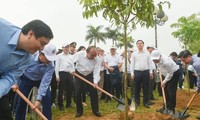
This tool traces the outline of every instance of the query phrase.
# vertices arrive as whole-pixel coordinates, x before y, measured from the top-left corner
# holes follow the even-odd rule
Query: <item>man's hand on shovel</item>
[[[163,87],[164,89],[165,85],[162,81],[161,86],[162,87]]]
[[[35,110],[37,107],[38,109],[41,103],[41,101],[37,100],[34,102],[34,107],[31,109]]]
[[[28,98],[25,98],[27,97],[23,95],[18,88],[18,86],[16,85],[14,85],[11,87],[13,91],[17,93],[28,105],[40,116],[43,120],[48,120],[39,110],[37,107],[37,106],[30,102]],[[37,104],[37,103],[36,102],[36,104]]]
[[[11,87],[14,92],[16,92],[17,88],[18,90],[18,85],[14,85]]]

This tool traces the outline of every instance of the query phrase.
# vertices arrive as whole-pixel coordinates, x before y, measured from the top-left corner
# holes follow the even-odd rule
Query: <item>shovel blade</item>
[[[128,103],[130,111],[132,111],[132,112],[136,110],[134,109],[136,109],[134,100],[132,100],[128,99]],[[118,103],[117,108],[122,111],[126,110],[125,109],[125,105],[121,103]],[[124,101],[124,99],[121,100]]]
[[[125,105],[120,103],[118,103],[117,108],[122,111],[125,111]]]
[[[173,117],[180,120],[185,120],[186,118],[190,116],[190,115],[186,113],[184,114],[178,111],[179,112],[175,112],[177,113],[170,115]]]

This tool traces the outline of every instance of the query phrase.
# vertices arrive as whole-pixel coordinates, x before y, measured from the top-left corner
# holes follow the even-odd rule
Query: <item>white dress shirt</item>
[[[100,65],[100,71],[104,71],[105,67],[104,66],[104,57],[102,56],[98,56]]]
[[[109,54],[105,56],[104,61],[104,62],[108,64],[108,66],[116,66],[123,62],[121,56],[120,56],[117,54],[113,55]],[[106,73],[106,74],[110,74],[108,71],[108,69]]]
[[[72,67],[70,71],[72,72],[76,70],[75,69],[80,73],[85,76],[86,76],[92,73],[93,71],[93,81],[96,85],[99,82],[100,78],[100,66],[99,59],[100,58],[96,57],[92,60],[90,60],[88,59],[86,51],[80,51],[76,53],[70,58],[70,59]],[[74,68],[74,63],[76,63],[76,64]]]
[[[144,51],[140,52],[141,51],[136,51],[132,54],[131,59],[131,65],[130,70],[132,75],[133,74],[134,76],[134,70],[143,71],[148,70],[149,68],[150,73],[152,73],[153,67],[151,57],[149,52],[148,51]]]
[[[64,54],[63,52],[57,55],[56,65],[55,69],[56,77],[59,77],[59,72],[61,71],[66,72],[70,72],[71,64],[69,60],[72,55],[70,54]]]
[[[161,59],[159,63],[157,63],[157,67],[161,72],[164,77],[165,75],[165,79],[163,81],[164,84],[170,80],[171,80],[172,76],[173,78],[173,73],[179,69],[179,65],[178,65],[171,59],[172,58],[164,55],[161,55]]]

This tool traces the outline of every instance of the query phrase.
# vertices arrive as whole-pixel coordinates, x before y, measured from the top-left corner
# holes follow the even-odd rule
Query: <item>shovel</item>
[[[96,89],[99,90],[110,97],[116,100],[117,101],[119,101],[117,102],[123,105],[125,105],[124,101],[123,101],[119,99],[115,96],[114,96],[101,88],[95,85],[91,82],[81,76],[76,73],[74,73],[75,76],[87,83],[92,86]]]
[[[167,107],[166,98],[165,94],[164,87],[161,86],[162,90],[163,97],[164,107],[165,108],[163,112],[165,114],[169,113],[168,112]],[[161,85],[163,84],[162,75],[160,70],[159,74]]]
[[[180,119],[183,119],[185,114],[188,109],[190,105],[194,99],[198,94],[198,92],[195,92],[194,94],[188,103],[183,113],[181,114]]]
[[[18,94],[31,108],[44,120],[48,120],[39,110],[38,108],[33,109],[35,108],[34,107],[33,103],[30,102],[20,91],[16,85],[13,85],[12,88],[12,90]]]
[[[129,107],[130,111],[133,111],[131,112],[135,111],[136,107],[135,106],[135,101],[130,99],[127,97]],[[125,109],[125,105],[123,104],[118,103],[117,107],[119,110],[124,111]],[[120,99],[123,101],[124,101],[124,98]]]

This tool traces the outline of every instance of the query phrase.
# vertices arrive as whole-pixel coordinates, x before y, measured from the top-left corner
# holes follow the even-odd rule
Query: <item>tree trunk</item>
[[[129,119],[128,114],[128,106],[127,91],[127,22],[124,22],[124,55],[125,63],[124,67],[125,65],[124,78],[124,92],[125,106],[125,120],[128,120]]]

